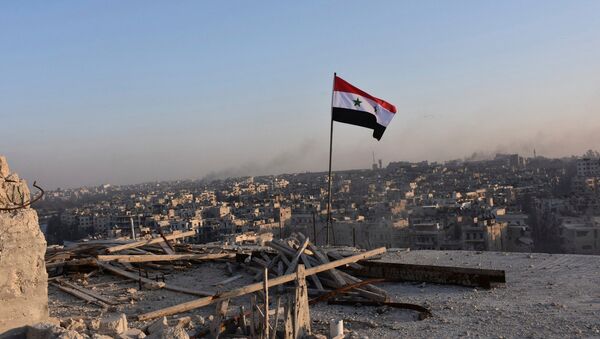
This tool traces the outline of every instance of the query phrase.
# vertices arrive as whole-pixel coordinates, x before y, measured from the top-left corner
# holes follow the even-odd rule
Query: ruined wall
[[[46,320],[48,315],[47,276],[44,258],[46,247],[46,241],[40,230],[36,211],[28,207],[27,208],[10,211],[0,211],[0,335],[13,328]],[[17,174],[10,172],[5,158],[0,155],[0,208],[9,207],[28,202],[31,197],[26,182],[19,178]]]

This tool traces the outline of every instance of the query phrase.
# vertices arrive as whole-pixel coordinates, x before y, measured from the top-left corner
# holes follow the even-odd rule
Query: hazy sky
[[[471,1],[5,1],[0,3],[0,152],[22,176],[50,188],[111,183],[119,184],[168,179],[199,178],[213,174],[241,175],[326,170],[327,164],[332,75],[334,71],[353,84],[396,105],[398,112],[379,143],[371,137],[371,130],[336,123],[334,134],[334,169],[368,168],[374,151],[385,163],[396,160],[443,160],[463,157],[476,151],[532,153],[534,147],[540,155],[559,156],[600,148],[600,1]]]

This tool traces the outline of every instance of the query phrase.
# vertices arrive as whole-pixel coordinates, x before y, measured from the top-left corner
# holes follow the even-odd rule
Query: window
[[[587,236],[588,232],[589,231],[577,231],[576,234],[577,237],[583,237]]]

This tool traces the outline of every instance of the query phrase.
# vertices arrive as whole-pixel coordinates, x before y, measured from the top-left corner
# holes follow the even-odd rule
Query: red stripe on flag
[[[335,75],[334,84],[334,91],[347,92],[356,94],[370,99],[376,102],[387,110],[393,113],[396,113],[396,109],[395,106],[383,100],[373,96],[354,86],[349,83],[341,78]]]

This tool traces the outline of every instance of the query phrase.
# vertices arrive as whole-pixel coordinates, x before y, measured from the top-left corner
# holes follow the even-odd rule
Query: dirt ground
[[[600,337],[600,256],[451,251],[388,252],[382,260],[406,263],[501,269],[506,271],[507,286],[486,290],[447,285],[416,283],[385,283],[377,285],[388,291],[393,301],[419,304],[429,307],[434,317],[419,321],[415,312],[403,310],[356,305],[352,306],[327,305],[323,302],[310,307],[314,330],[326,335],[330,320],[343,319],[350,338],[439,338],[450,337],[511,338],[531,338]],[[113,311],[125,312],[132,327],[142,328],[145,324],[134,321],[136,315],[198,298],[197,297],[167,290],[139,290],[138,282],[129,282],[109,274],[95,274],[88,281],[89,285],[110,282],[115,284],[91,287],[101,294],[113,297],[121,302]],[[243,274],[244,277],[224,286],[217,284],[228,277],[224,262],[202,263],[164,277],[167,284],[207,291],[223,291],[253,283],[251,275],[241,268],[233,274]],[[70,317],[89,318],[101,317],[103,311],[98,307],[84,302],[50,286],[49,291],[51,316],[62,318]],[[190,315],[206,317],[214,312],[214,306],[209,306],[173,317]],[[242,297],[230,301],[230,310],[237,310],[239,305],[248,305],[249,297]],[[273,288],[271,293],[273,301],[278,288]]]

